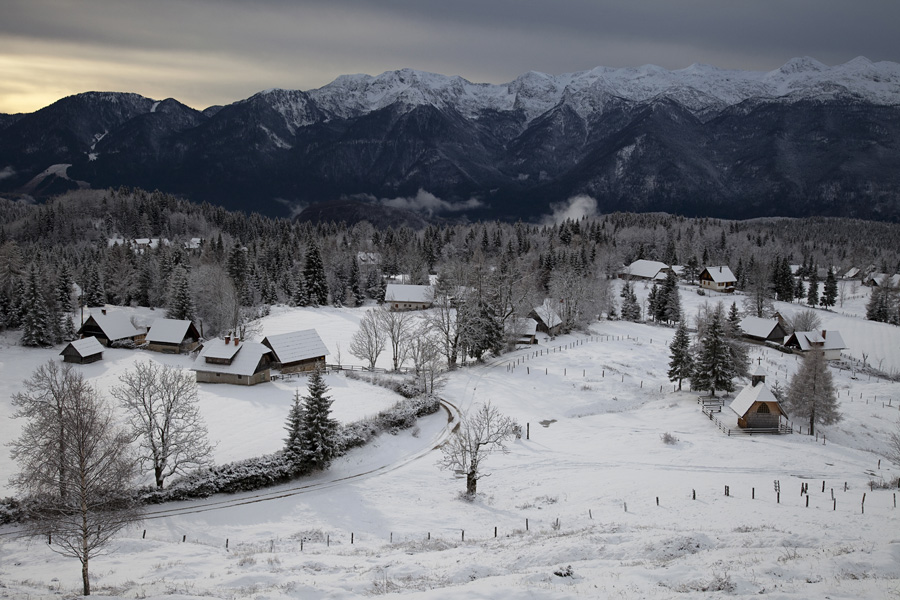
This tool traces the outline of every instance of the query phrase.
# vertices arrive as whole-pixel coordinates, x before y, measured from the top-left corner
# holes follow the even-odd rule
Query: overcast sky
[[[773,70],[794,56],[810,56],[831,66],[859,57],[900,62],[900,0],[527,0],[261,0],[242,2],[235,0],[2,0],[0,7],[0,112],[30,112],[72,93],[88,91],[131,91],[156,99],[172,97],[198,109],[232,102],[269,88],[316,89],[344,73],[377,73],[406,67],[462,77],[475,82],[505,83],[530,69],[556,74],[601,66],[629,68],[652,63],[672,70],[703,62],[725,68]]]

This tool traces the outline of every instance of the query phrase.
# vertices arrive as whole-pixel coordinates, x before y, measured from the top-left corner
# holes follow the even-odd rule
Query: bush
[[[673,435],[668,432],[660,435],[660,439],[667,445],[674,445],[679,442],[679,438]]]
[[[20,521],[24,515],[20,503],[14,498],[8,497],[6,498],[0,499],[0,525],[3,525]]]

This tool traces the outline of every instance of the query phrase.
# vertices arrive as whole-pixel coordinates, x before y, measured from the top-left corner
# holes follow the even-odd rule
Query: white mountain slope
[[[873,63],[862,56],[842,65],[829,67],[808,57],[792,59],[778,69],[768,72],[728,70],[706,65],[695,64],[681,70],[668,70],[653,65],[619,69],[599,67],[586,71],[557,75],[529,72],[506,84],[476,84],[464,79],[408,69],[386,72],[379,75],[343,75],[324,87],[309,91],[308,96],[322,109],[342,118],[362,115],[400,102],[410,107],[425,105],[440,107],[452,106],[465,116],[474,117],[484,111],[523,110],[528,121],[566,100],[581,116],[594,113],[605,104],[604,99],[612,97],[632,101],[643,101],[665,97],[675,100],[693,112],[716,110],[751,99],[783,100],[787,101],[837,95],[844,95],[880,105],[900,105],[900,64],[889,62]]]

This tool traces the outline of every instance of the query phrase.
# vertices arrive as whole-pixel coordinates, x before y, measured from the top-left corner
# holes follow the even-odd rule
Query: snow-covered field
[[[868,482],[897,477],[899,467],[879,458],[900,415],[900,384],[856,375],[852,370],[834,371],[845,418],[839,425],[823,428],[827,442],[806,436],[727,436],[700,412],[695,393],[674,391],[665,374],[672,329],[624,322],[601,322],[587,335],[563,336],[448,376],[441,396],[462,409],[487,400],[528,428],[529,438],[511,442],[508,454],[491,456],[475,503],[459,499],[465,481],[437,468],[437,445],[449,429],[445,411],[422,420],[418,431],[387,435],[337,461],[329,472],[271,490],[153,508],[154,514],[121,537],[109,555],[91,561],[95,593],[127,598],[346,598],[402,592],[413,598],[682,598],[717,595],[783,598],[900,598],[900,524],[892,490],[870,490]],[[295,381],[238,390],[229,386],[201,386],[201,403],[213,439],[221,440],[216,460],[239,458],[277,449]],[[48,598],[78,593],[79,564],[51,553],[43,543],[0,536],[0,597]],[[346,351],[362,309],[279,309],[264,321],[264,334],[315,326],[333,355],[340,343],[343,363],[358,363]],[[823,311],[824,326],[840,330],[853,355],[868,347],[869,363],[883,347],[884,371],[900,364],[900,329]],[[330,374],[335,411],[343,421],[374,412],[395,399],[386,391]],[[59,352],[24,350],[3,337],[0,412],[9,415],[9,396],[34,367]],[[150,353],[115,351],[88,372],[101,387],[115,384],[117,373]],[[750,356],[783,384],[796,367],[796,358],[756,346]],[[688,314],[709,298],[684,287],[681,298]],[[864,294],[839,309],[847,315],[860,314]],[[5,440],[17,435],[17,425],[4,417],[0,430]],[[0,455],[0,479],[5,479],[15,467]],[[679,439],[674,445],[661,441],[664,432]],[[809,484],[809,497],[799,494],[803,483]],[[186,361],[154,354],[154,360]],[[786,313],[800,306],[777,305]],[[780,503],[773,482],[780,482]]]

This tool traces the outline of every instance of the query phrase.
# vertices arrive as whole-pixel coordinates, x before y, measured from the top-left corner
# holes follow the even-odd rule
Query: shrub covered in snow
[[[22,511],[19,502],[15,499],[10,497],[0,499],[0,525],[16,522],[22,519]]]

